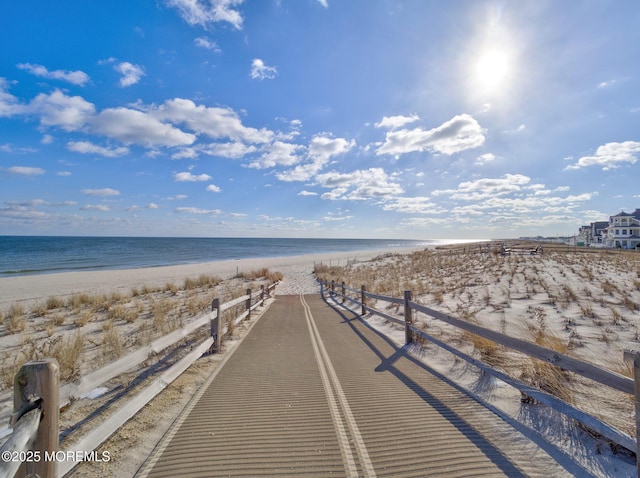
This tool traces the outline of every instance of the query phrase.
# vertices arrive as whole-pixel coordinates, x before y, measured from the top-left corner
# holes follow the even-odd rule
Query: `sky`
[[[247,0],[63,1],[30,0],[0,4],[0,235],[57,235],[474,239],[575,235],[581,226],[640,206],[640,2],[612,0],[493,0]]]

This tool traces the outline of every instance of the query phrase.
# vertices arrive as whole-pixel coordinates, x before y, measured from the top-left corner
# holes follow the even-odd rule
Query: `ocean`
[[[458,241],[374,239],[313,239],[291,238],[191,238],[131,237],[0,236],[0,277],[88,270],[126,269],[165,266],[235,259],[262,258],[336,252],[343,253],[359,250],[389,249],[409,247],[419,247]]]

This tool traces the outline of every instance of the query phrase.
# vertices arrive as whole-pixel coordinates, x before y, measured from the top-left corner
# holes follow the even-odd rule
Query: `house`
[[[602,241],[605,247],[627,249],[640,249],[640,209],[635,209],[634,213],[627,213],[623,211],[613,216],[610,216],[608,225],[602,232]]]
[[[582,226],[580,227],[577,242],[583,245],[603,245],[603,231],[609,226],[609,222],[605,221],[596,221],[598,222],[593,222],[588,225]]]

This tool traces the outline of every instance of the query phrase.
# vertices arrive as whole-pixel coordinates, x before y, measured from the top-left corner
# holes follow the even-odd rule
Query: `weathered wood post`
[[[246,291],[246,293],[248,296],[247,300],[246,301],[246,307],[247,315],[246,320],[248,320],[250,319],[251,311],[251,290],[249,287]]]
[[[265,297],[265,288],[263,283],[260,287],[261,287],[260,298],[260,304],[263,308],[264,305]]]
[[[45,454],[52,455],[58,451],[58,445],[59,429],[58,425],[59,415],[59,365],[55,359],[45,359],[44,360],[32,361],[22,366],[14,378],[14,416],[17,417],[33,404],[34,400],[41,399],[42,416],[33,445],[32,450],[39,452],[41,460],[24,463],[20,468],[16,476],[29,476],[52,477],[56,474],[56,460],[45,460]]]
[[[413,312],[411,308],[409,303],[412,299],[412,293],[409,289],[404,292],[404,307],[405,329],[405,344],[409,344],[413,342],[413,334],[410,327],[413,323]]]
[[[213,343],[210,349],[211,353],[220,353],[221,340],[220,333],[222,331],[221,322],[221,315],[220,300],[216,297],[212,302],[212,310],[215,314],[215,317],[212,316],[211,323],[211,335],[213,339]]]
[[[636,458],[638,474],[640,477],[640,351],[634,350],[626,350],[624,353],[625,360],[632,361],[633,365],[634,393],[635,413],[636,435],[636,441],[637,445],[636,454]]]
[[[346,295],[345,281],[342,281],[341,285],[341,289],[342,297],[341,303],[344,304],[346,299],[345,297]]]
[[[362,286],[361,284],[361,314],[363,317],[366,313],[366,309],[365,300],[366,298],[365,293],[366,291],[364,283]]]
[[[335,282],[333,279],[331,282],[331,295],[335,295]]]

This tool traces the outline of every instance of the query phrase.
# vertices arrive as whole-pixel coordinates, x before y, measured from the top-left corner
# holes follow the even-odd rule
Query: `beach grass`
[[[119,290],[108,293],[77,292],[66,297],[52,296],[29,307],[19,303],[13,303],[5,310],[0,311],[0,389],[9,389],[12,384],[14,375],[21,365],[29,361],[49,357],[55,357],[60,364],[62,382],[72,380],[100,365],[120,357],[137,344],[143,344],[172,331],[201,314],[209,311],[214,297],[219,297],[223,302],[244,295],[248,288],[257,288],[275,278],[282,278],[282,274],[263,268],[247,272],[240,277],[223,280],[219,276],[202,274],[194,277],[186,277],[182,283],[168,282],[163,288],[141,284],[126,291]]]

